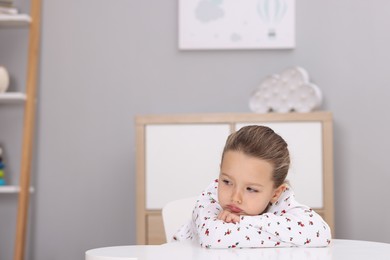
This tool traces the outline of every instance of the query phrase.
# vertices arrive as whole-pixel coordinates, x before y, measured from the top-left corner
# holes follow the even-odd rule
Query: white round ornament
[[[0,66],[0,93],[2,93],[6,92],[9,86],[9,76],[8,72],[5,68],[5,67]]]

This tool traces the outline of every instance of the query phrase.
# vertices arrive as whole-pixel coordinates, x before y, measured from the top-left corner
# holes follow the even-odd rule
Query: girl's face
[[[218,199],[220,204],[223,209],[238,215],[248,215],[252,216],[261,214],[265,211],[270,202],[275,203],[284,189],[283,185],[275,189],[273,179],[272,181],[273,166],[267,161],[250,156],[238,151],[227,151],[224,155],[221,166],[220,176],[219,176]]]

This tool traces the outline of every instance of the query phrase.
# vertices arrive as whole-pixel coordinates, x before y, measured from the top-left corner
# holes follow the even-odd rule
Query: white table
[[[348,259],[361,260],[365,259],[380,260],[390,260],[390,244],[364,241],[350,240],[342,240],[334,239],[328,248],[264,248],[242,249],[205,249],[192,242],[174,242],[155,246],[149,245],[120,246],[99,248],[86,251],[85,255],[87,260],[130,260],[137,259],[141,260],[164,259],[196,259],[203,260],[214,259],[233,260],[242,259],[248,260],[269,259],[292,260],[304,260],[308,259],[325,260],[343,260]]]

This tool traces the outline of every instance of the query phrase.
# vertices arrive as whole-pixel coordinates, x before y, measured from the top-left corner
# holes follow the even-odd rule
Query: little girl
[[[228,136],[222,155],[219,178],[212,183],[199,197],[193,211],[192,220],[181,228],[174,236],[174,240],[197,240],[203,248],[270,247],[291,247],[295,246],[314,247],[320,247],[327,246],[331,240],[331,231],[326,222],[315,212],[307,206],[300,204],[295,200],[293,191],[289,186],[286,179],[290,163],[289,153],[286,142],[270,128],[263,126],[247,126]]]

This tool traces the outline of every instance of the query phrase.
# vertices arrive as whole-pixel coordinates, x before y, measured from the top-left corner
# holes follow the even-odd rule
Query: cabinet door
[[[174,200],[198,195],[214,178],[218,178],[220,161],[222,152],[226,139],[230,132],[230,124],[157,124],[155,125],[146,125],[146,132],[145,168],[146,208],[147,210],[160,209],[167,203]]]
[[[314,121],[312,122],[263,122],[245,123],[236,125],[237,130],[246,125],[264,125],[269,127],[285,139],[288,144],[291,162],[290,170],[287,177],[296,195],[298,201],[313,208],[323,208],[324,205],[323,200],[323,152],[322,123]]]

